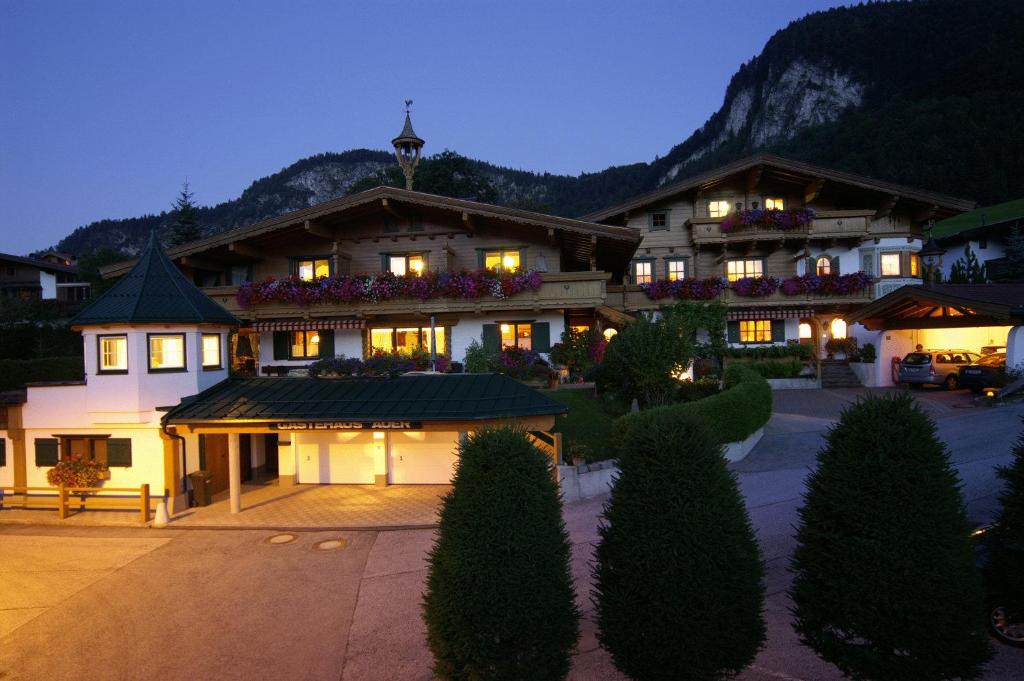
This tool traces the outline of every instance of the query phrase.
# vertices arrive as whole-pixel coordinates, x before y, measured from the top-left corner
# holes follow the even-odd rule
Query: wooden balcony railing
[[[780,289],[770,295],[761,297],[739,296],[730,289],[723,290],[717,299],[726,304],[736,307],[758,308],[763,307],[769,308],[782,307],[863,304],[870,302],[873,298],[873,286],[861,291],[845,295],[806,293],[794,295],[785,295]],[[607,305],[630,312],[652,310],[676,302],[671,297],[653,301],[638,285],[609,285],[608,290],[608,300]]]
[[[305,307],[289,303],[260,303],[251,308],[241,308],[236,299],[237,286],[205,287],[204,292],[241,319],[278,319],[350,316],[371,318],[383,315],[400,314],[416,314],[471,313],[527,309],[559,309],[567,307],[594,307],[606,304],[608,272],[586,272],[544,273],[540,289],[527,291],[502,299],[489,296],[473,299],[447,298],[442,297],[425,300],[403,298],[374,303],[364,302],[312,305]]]
[[[855,238],[868,236],[872,232],[871,219],[872,213],[863,211],[822,211],[817,214],[809,225],[784,230],[776,228],[756,225],[744,226],[737,226],[728,232],[722,232],[721,225],[724,218],[691,218],[693,244],[700,246],[716,244],[745,243],[753,241],[775,241]]]

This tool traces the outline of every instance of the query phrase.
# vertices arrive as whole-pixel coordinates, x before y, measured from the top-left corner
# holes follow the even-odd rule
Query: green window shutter
[[[489,354],[497,354],[501,351],[499,328],[497,324],[484,324],[482,332],[482,342],[484,350]]]
[[[805,273],[808,275],[817,275],[816,260],[814,257],[808,257],[806,260]]]
[[[132,467],[132,450],[130,438],[111,438],[107,440],[107,465],[110,467]]]
[[[838,256],[830,258],[830,262],[831,274],[836,275],[840,275],[840,261]]]
[[[860,250],[861,260],[861,270],[870,275],[874,276],[876,271],[875,264],[875,254],[874,250]]]
[[[288,265],[289,263],[289,275],[294,276],[298,274],[298,260],[294,258],[289,258]]]
[[[478,262],[477,265],[479,269],[483,269],[485,266],[485,259],[486,253],[485,249],[477,249],[477,258]]]
[[[0,437],[0,467],[7,466],[6,455],[6,438]]]
[[[380,271],[385,272],[389,271],[389,254],[385,253],[381,253],[381,267]]]
[[[319,333],[320,338],[319,349],[319,358],[333,358],[335,354],[335,334],[334,330],[321,330]]]
[[[550,325],[548,322],[532,323],[532,348],[534,352],[548,352],[551,350],[550,335]]]
[[[290,346],[289,332],[285,331],[273,331],[273,358],[276,360],[287,360],[289,355],[289,344]]]
[[[771,338],[773,343],[785,342],[786,338],[785,335],[785,320],[771,320]]]
[[[59,456],[58,452],[59,444],[57,439],[53,438],[37,438],[35,441],[35,465],[40,467],[45,466],[56,466]]]
[[[727,321],[727,342],[732,343],[740,343],[740,336],[739,321]]]

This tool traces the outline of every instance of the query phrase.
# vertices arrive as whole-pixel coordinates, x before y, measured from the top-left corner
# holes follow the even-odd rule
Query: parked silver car
[[[976,361],[981,357],[978,353],[960,349],[930,350],[909,353],[900,363],[899,376],[900,383],[912,386],[930,384],[939,385],[948,390],[955,390],[959,385],[959,371],[960,367]]]

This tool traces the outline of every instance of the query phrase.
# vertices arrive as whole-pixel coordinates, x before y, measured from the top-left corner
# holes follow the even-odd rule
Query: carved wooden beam
[[[875,214],[873,219],[878,219],[889,216],[900,198],[899,195],[891,195],[881,206]]]
[[[825,184],[826,180],[823,178],[816,178],[804,188],[804,206],[808,205],[816,200]]]
[[[229,251],[240,256],[258,259],[266,257],[266,253],[240,242],[234,242],[228,245]]]
[[[916,214],[914,218],[915,222],[924,223],[933,220],[938,209],[938,205],[931,205]]]
[[[476,220],[467,212],[462,212],[462,216],[461,216],[463,224],[467,231],[471,234],[475,234],[477,230]]]
[[[756,190],[760,182],[765,167],[760,165],[752,168],[748,171],[746,178],[746,190],[748,193]]]
[[[556,242],[555,232],[554,228],[548,228],[547,235],[548,241],[550,245],[555,246]]]
[[[332,241],[336,241],[337,237],[335,232],[312,220],[304,220],[304,231],[311,235],[320,237]]]

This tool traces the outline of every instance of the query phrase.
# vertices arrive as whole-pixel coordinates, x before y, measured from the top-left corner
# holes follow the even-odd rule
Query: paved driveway
[[[0,631],[0,678],[70,680],[160,678],[405,680],[432,679],[420,611],[425,555],[433,539],[433,530],[378,532],[296,532],[296,541],[277,545],[266,543],[274,532],[246,530],[177,531],[0,526],[0,582],[24,585],[0,591],[0,622],[6,623],[7,635]],[[775,413],[759,446],[735,468],[764,552],[768,570],[768,645],[741,678],[745,681],[838,681],[842,676],[798,643],[790,629],[785,593],[790,579],[786,568],[803,481],[829,424],[859,391],[784,391],[775,394]],[[972,516],[982,521],[991,513],[998,488],[992,466],[1008,461],[1024,405],[995,409],[961,409],[956,394],[923,392],[922,401],[935,416],[962,478]],[[568,506],[564,514],[574,544],[573,569],[585,619],[571,678],[577,681],[620,678],[596,643],[589,601],[589,568],[602,498]],[[985,678],[991,681],[1020,679],[1024,652],[996,645],[997,655]],[[337,538],[348,540],[345,548],[315,551],[316,542]]]

